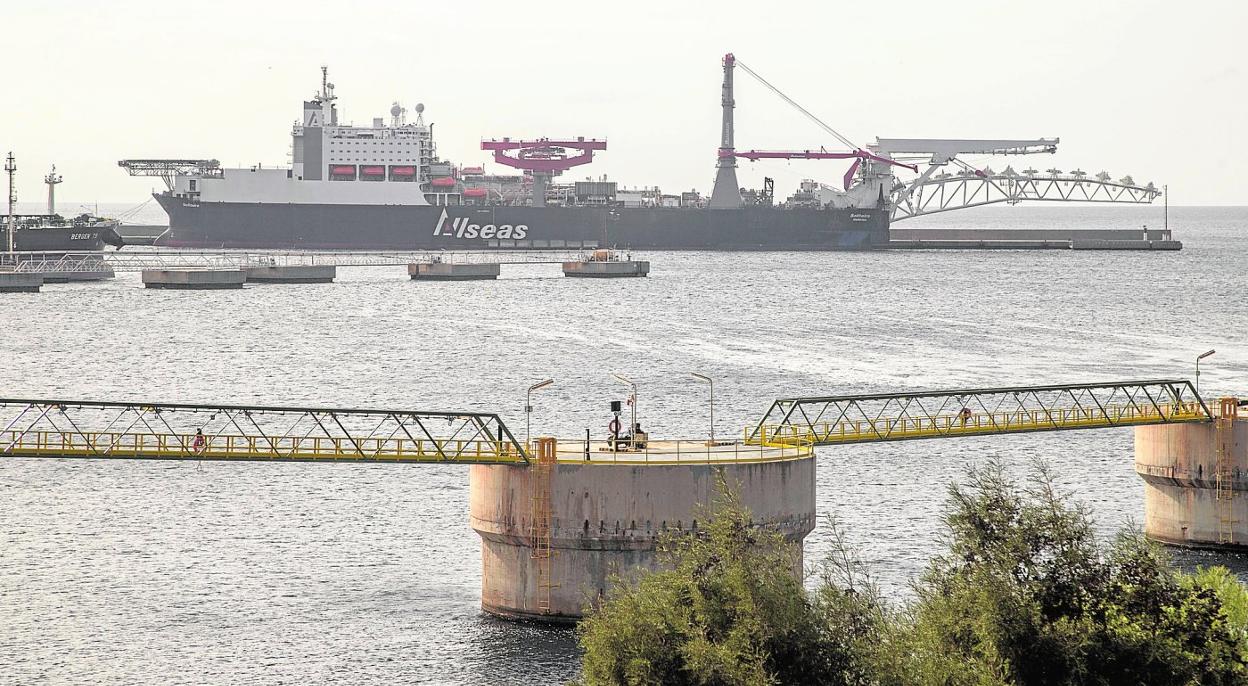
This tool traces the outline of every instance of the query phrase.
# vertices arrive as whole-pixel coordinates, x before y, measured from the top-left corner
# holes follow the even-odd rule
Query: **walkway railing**
[[[777,400],[757,426],[745,430],[745,440],[750,443],[800,442],[821,445],[1128,426],[1165,423],[1211,421],[1212,415],[1188,382],[1170,380],[1095,384],[958,390],[900,394],[797,398]]]
[[[702,439],[649,441],[637,447],[626,446],[613,450],[607,441],[590,442],[587,449],[584,441],[559,441],[557,452],[557,462],[565,463],[622,464],[626,465],[647,464],[706,464],[779,461],[810,457],[813,453],[813,443],[800,437],[793,437],[787,440],[775,440],[764,442],[723,441],[712,443]]]
[[[505,442],[478,440],[427,440],[400,438],[361,438],[323,437],[295,438],[276,436],[215,435],[199,441],[195,434],[89,433],[45,431],[10,431],[0,436],[4,454],[33,457],[38,456],[96,458],[101,457],[147,459],[195,459],[219,461],[332,461],[510,463],[524,462]]]

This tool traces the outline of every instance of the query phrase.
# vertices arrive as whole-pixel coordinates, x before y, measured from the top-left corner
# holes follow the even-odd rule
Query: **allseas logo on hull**
[[[854,222],[866,222],[872,219],[871,215],[867,214],[857,213],[850,213],[850,220]]]
[[[508,224],[495,225],[491,224],[480,225],[467,218],[461,217],[454,218],[448,226],[447,221],[449,217],[447,211],[443,210],[433,232],[433,236],[443,236],[466,239],[523,239],[527,237],[528,226],[523,224],[512,225]]]

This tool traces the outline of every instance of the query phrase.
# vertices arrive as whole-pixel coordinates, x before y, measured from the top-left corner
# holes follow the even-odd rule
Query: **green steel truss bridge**
[[[222,461],[528,464],[530,457],[496,413],[226,405],[129,403],[44,399],[0,399],[0,456]]]
[[[0,399],[0,456],[213,461],[532,464],[532,456],[495,413],[229,405],[105,402],[53,399]],[[744,430],[744,442],[712,445],[704,442],[651,441],[653,450],[637,452],[592,451],[594,461],[751,460],[793,457],[785,449],[808,455],[811,446],[1192,422],[1212,421],[1214,416],[1187,380],[1143,381],[777,399],[757,425]]]
[[[1107,428],[1169,423],[1213,421],[1213,415],[1189,382],[1180,380],[1150,380],[1146,381],[950,390],[925,392],[788,398],[775,400],[758,424],[745,430],[745,443],[758,444],[793,443],[832,445],[933,438],[947,438],[1064,430]]]

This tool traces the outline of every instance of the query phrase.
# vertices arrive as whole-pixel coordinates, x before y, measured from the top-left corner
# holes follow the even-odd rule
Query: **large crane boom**
[[[1017,155],[1056,152],[1060,138],[1020,139],[931,139],[909,138],[877,138],[876,144],[868,146],[878,154],[889,156],[906,155],[931,155],[931,164],[942,164],[950,161],[959,154]]]
[[[801,151],[761,151],[753,150],[742,152],[733,152],[733,156],[756,161],[762,159],[782,159],[787,160],[802,159],[811,160],[834,159],[841,160],[854,158],[854,162],[844,176],[843,181],[844,188],[848,189],[861,163],[865,160],[877,162],[891,166],[899,166],[918,173],[917,166],[903,163],[859,149],[848,152],[830,152],[825,150],[813,151],[809,150]]]
[[[855,144],[787,95],[730,53],[725,55],[723,62],[722,113],[721,143],[718,152],[717,173],[710,204],[710,208],[732,208],[741,206],[741,199],[736,176],[736,158],[744,158],[753,161],[764,159],[853,159],[853,164],[843,178],[845,189],[849,188],[855,175],[863,162],[875,162],[888,166],[902,166],[918,173],[917,167],[900,163],[877,151],[869,151]],[[735,152],[733,112],[735,105],[733,94],[733,69],[738,66],[761,84],[851,150],[843,152],[830,152],[822,148],[818,151],[761,151],[753,150],[740,153]]]

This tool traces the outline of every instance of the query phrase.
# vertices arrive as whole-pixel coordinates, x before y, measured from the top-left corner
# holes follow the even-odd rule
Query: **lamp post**
[[[1212,349],[1196,357],[1195,389],[1198,400],[1200,399],[1199,385],[1200,381],[1200,360],[1215,354],[1216,350]]]
[[[637,388],[635,383],[629,379],[617,373],[611,375],[618,381],[631,387],[631,423],[629,429],[630,436],[635,435],[635,428],[637,424]]]
[[[526,438],[525,451],[529,450],[530,442],[530,418],[532,410],[531,401],[531,395],[533,391],[546,387],[554,383],[554,379],[547,379],[532,385],[527,389],[526,394],[525,412],[526,418]]]
[[[707,382],[709,386],[709,403],[710,425],[710,438],[709,445],[715,445],[714,430],[714,405],[713,382],[711,377],[695,372],[691,372],[691,376],[701,380]]]

